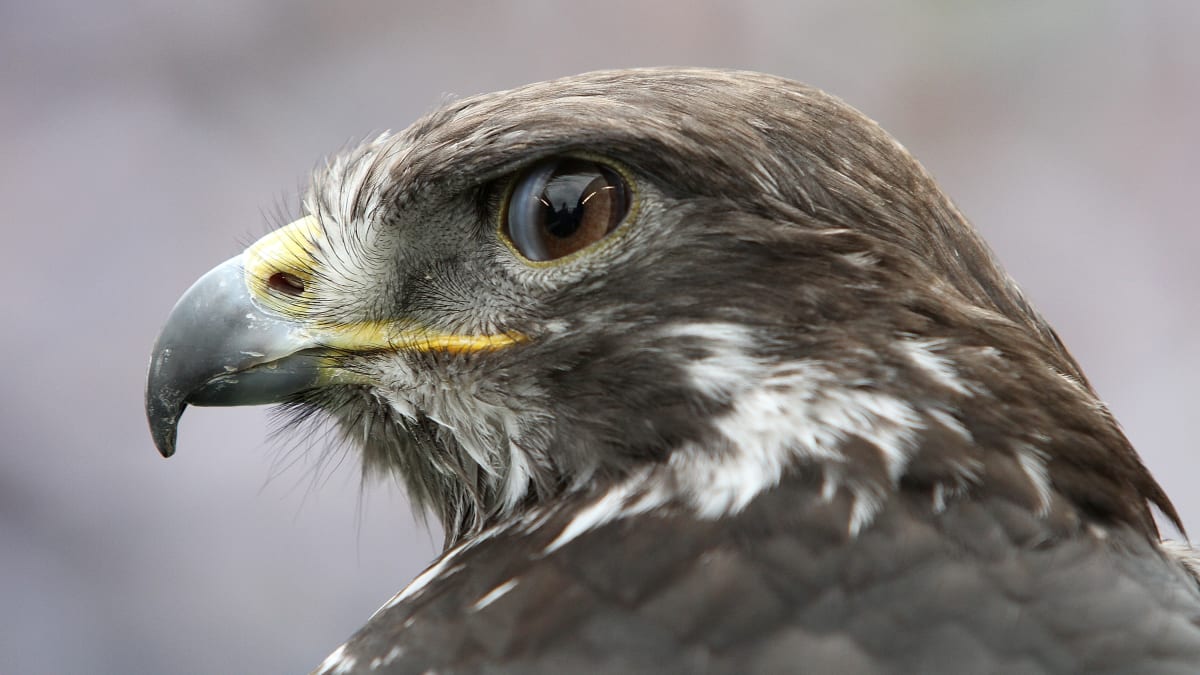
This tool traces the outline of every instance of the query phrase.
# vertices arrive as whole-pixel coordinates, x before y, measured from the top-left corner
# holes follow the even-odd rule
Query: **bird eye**
[[[508,203],[503,223],[503,230],[517,250],[528,259],[535,261],[550,261],[572,254],[602,239],[617,228],[629,211],[629,187],[615,170],[593,161],[560,157],[537,164],[519,177]]]

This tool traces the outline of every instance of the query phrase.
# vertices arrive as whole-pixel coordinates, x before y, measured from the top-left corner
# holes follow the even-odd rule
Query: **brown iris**
[[[519,252],[532,261],[550,261],[572,254],[602,239],[618,227],[629,210],[629,190],[621,176],[613,169],[593,161],[565,158],[543,161],[529,169],[518,178],[506,211],[503,227],[505,233]]]

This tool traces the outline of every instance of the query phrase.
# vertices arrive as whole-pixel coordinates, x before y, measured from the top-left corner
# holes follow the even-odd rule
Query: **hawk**
[[[320,673],[777,673],[1192,673],[1200,671],[1200,590],[1190,549],[1161,542],[1152,508],[1182,531],[1177,514],[1052,328],[1030,305],[971,226],[912,156],[873,122],[831,95],[785,79],[755,73],[692,69],[648,69],[587,74],[451,102],[400,133],[384,135],[331,161],[317,173],[300,219],[268,235],[196,282],[174,308],[153,350],[145,403],[154,440],[164,456],[173,454],[178,420],[186,406],[279,403],[298,421],[330,420],[360,452],[366,474],[398,474],[416,506],[434,514],[445,530],[445,552],[317,668]]]

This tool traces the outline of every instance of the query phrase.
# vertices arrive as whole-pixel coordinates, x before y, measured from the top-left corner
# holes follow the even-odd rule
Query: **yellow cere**
[[[311,249],[324,239],[324,231],[314,216],[305,216],[261,238],[243,253],[246,286],[259,304],[268,309],[303,323],[312,299],[306,290],[292,296],[270,291],[272,276],[280,273],[290,275],[306,287],[312,282],[316,260]],[[409,321],[376,321],[341,324],[314,322],[300,329],[314,342],[332,349],[348,351],[441,351],[458,354],[497,350],[526,341],[526,337],[515,332],[490,335],[461,335],[440,333],[422,328]]]
[[[269,292],[272,277],[277,274],[288,274],[305,286],[311,284],[316,260],[311,249],[325,237],[318,220],[310,214],[266,235],[246,249],[243,255],[246,284],[251,293],[267,308],[286,315],[301,315],[311,298],[304,292],[291,296]]]

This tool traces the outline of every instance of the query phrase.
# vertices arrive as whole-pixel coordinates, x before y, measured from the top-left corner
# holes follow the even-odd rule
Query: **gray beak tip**
[[[179,419],[187,405],[182,394],[168,390],[157,390],[152,386],[147,386],[145,403],[147,419],[153,442],[163,457],[171,457],[175,452]]]
[[[152,430],[155,444],[161,455],[165,458],[170,458],[175,453],[175,444],[176,436],[175,429],[173,426],[170,431],[165,431],[159,434],[158,430]]]
[[[160,454],[165,458],[169,458],[175,453],[178,423],[178,415],[173,418],[151,418],[150,429],[153,441]]]

